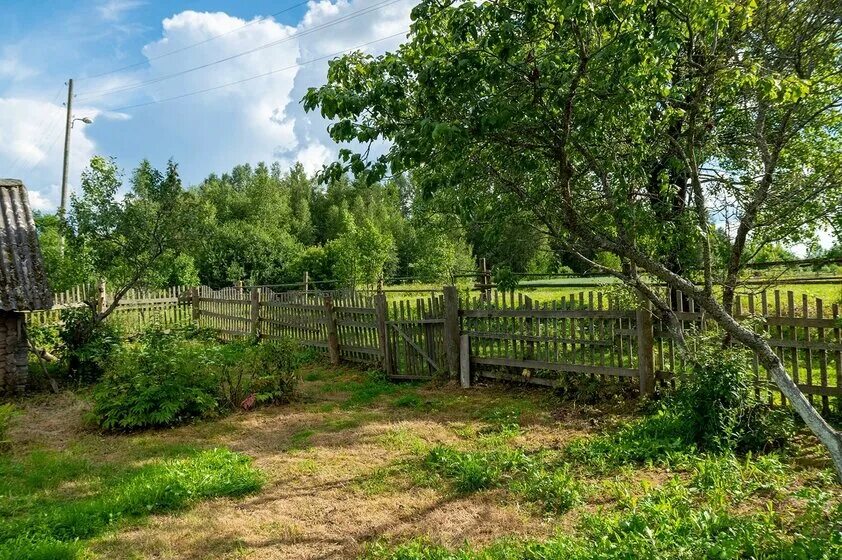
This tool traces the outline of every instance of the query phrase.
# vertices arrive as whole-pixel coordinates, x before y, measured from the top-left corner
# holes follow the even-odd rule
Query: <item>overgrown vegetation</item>
[[[168,330],[153,326],[137,339],[121,346],[107,363],[104,376],[93,392],[94,402],[93,414],[100,426],[107,429],[124,430],[173,425],[194,418],[210,417],[222,411],[241,407],[247,409],[259,404],[288,402],[294,396],[298,381],[297,368],[305,357],[296,343],[286,340],[276,343],[239,342],[224,344],[215,340],[211,334],[192,327]]]
[[[503,560],[515,558],[522,560],[540,560],[554,558],[577,560],[617,560],[633,558],[674,559],[721,558],[748,558],[832,560],[842,554],[842,542],[836,525],[842,520],[842,510],[838,506],[831,512],[825,511],[823,491],[805,491],[803,498],[807,503],[807,511],[792,522],[799,530],[792,536],[778,526],[780,517],[774,512],[749,514],[732,513],[726,505],[699,495],[676,479],[641,498],[630,495],[622,499],[618,513],[601,512],[582,516],[576,536],[562,535],[544,541],[505,539],[483,550],[470,547],[452,550],[420,539],[395,547],[380,543],[371,546],[364,557],[371,560]]]
[[[0,458],[0,553],[0,560],[15,560],[77,558],[83,542],[113,527],[117,527],[153,514],[183,509],[199,501],[221,496],[239,497],[255,492],[261,488],[263,479],[247,457],[224,449],[191,452],[178,458],[151,462],[139,467],[113,471],[67,454],[36,451],[20,459]]]
[[[795,429],[792,413],[785,409],[775,409],[756,396],[748,363],[743,350],[717,347],[718,340],[699,339],[696,347],[692,374],[682,379],[677,391],[666,396],[662,402],[654,404],[655,411],[644,418],[591,440],[577,442],[567,449],[569,457],[603,471],[609,468],[630,463],[672,465],[685,462],[689,456],[697,452],[728,453],[765,452],[785,446],[792,439]]]
[[[505,446],[489,451],[459,451],[446,446],[437,446],[428,452],[424,460],[424,466],[434,473],[452,482],[455,490],[462,493],[469,493],[492,488],[504,488],[527,501],[539,504],[548,512],[563,513],[578,503],[582,496],[582,486],[569,472],[564,464],[547,463],[540,458]]]
[[[68,379],[77,383],[88,384],[99,380],[112,353],[120,344],[121,333],[114,323],[95,320],[93,311],[87,307],[62,309],[61,322],[58,335],[63,347],[61,353]]]

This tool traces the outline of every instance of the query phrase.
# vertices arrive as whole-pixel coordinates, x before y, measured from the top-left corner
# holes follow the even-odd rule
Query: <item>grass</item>
[[[178,458],[155,460],[139,466],[120,464],[96,464],[72,451],[58,452],[34,450],[20,457],[0,457],[0,548],[0,559],[76,558],[80,555],[85,541],[113,528],[123,526],[157,513],[182,510],[200,501],[221,496],[237,497],[256,492],[262,486],[262,478],[246,456],[223,449],[211,449],[183,454]]]
[[[438,446],[428,452],[423,464],[433,474],[450,481],[456,491],[465,494],[493,488],[503,488],[514,496],[543,507],[547,512],[564,513],[581,501],[583,489],[581,483],[571,476],[566,465],[546,461],[517,449],[503,447],[490,451],[465,452],[444,446]]]
[[[581,293],[590,291],[608,293],[620,283],[616,279],[600,277],[566,278],[524,280],[515,292],[526,295],[538,302],[548,302],[557,301],[563,297],[568,299]],[[779,284],[767,289],[771,301],[774,290],[778,289],[784,294],[788,291],[793,291],[796,296],[796,301],[800,302],[801,294],[806,294],[811,300],[811,306],[816,298],[822,299],[825,304],[842,303],[842,286],[830,284],[787,283],[785,276],[779,280]],[[413,300],[428,297],[432,293],[440,294],[443,286],[436,284],[407,284],[403,285],[388,286],[387,299],[391,301]],[[472,284],[463,282],[458,286],[461,294],[466,295],[477,296],[479,292],[471,291]],[[740,292],[746,294],[750,291],[757,291],[761,286],[745,286]],[[402,287],[408,290],[430,290],[430,293],[408,291],[401,291]],[[529,284],[541,284],[542,287],[532,288]],[[572,287],[567,284],[589,285],[586,287],[576,286]],[[799,277],[806,277],[811,275],[803,272]],[[548,284],[557,284],[557,286],[544,287]]]
[[[391,384],[375,373],[313,364],[302,369],[301,400],[290,405],[264,408],[167,430],[106,437],[84,430],[77,396],[52,397],[19,403],[19,416],[9,433],[12,453],[0,459],[0,560],[7,558],[339,558],[452,560],[696,558],[837,558],[842,554],[842,498],[825,453],[804,433],[790,447],[765,456],[705,455],[675,437],[677,428],[669,415],[641,416],[630,403],[600,403],[588,407],[562,401],[546,390],[497,385],[461,389],[455,385]],[[259,489],[257,497],[241,498]]]
[[[612,560],[642,558],[662,559],[731,558],[792,558],[827,559],[838,558],[842,550],[842,540],[832,524],[822,522],[825,516],[821,493],[813,492],[806,496],[808,513],[798,520],[804,524],[802,531],[792,536],[782,533],[776,525],[776,513],[772,511],[753,514],[735,513],[699,497],[678,481],[674,480],[641,498],[622,505],[619,512],[613,515],[600,513],[582,516],[575,535],[558,534],[546,540],[502,539],[485,548],[466,546],[453,550],[419,539],[393,547],[381,542],[370,546],[365,557],[374,560],[447,560],[538,559],[561,558],[573,560]],[[831,515],[837,524],[841,515],[838,510]]]

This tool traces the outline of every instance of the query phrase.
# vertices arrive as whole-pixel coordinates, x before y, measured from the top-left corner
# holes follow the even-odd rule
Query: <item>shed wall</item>
[[[26,385],[28,374],[28,356],[24,326],[24,318],[22,313],[4,311],[0,310],[0,394],[22,393]]]

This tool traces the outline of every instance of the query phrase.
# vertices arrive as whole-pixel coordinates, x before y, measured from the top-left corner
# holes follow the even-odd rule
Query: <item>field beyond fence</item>
[[[301,291],[275,292],[269,287],[211,289],[178,287],[157,291],[134,291],[127,294],[110,318],[132,333],[153,322],[167,326],[195,321],[227,340],[248,337],[270,340],[288,337],[329,357],[334,362],[349,361],[381,368],[393,379],[463,378],[466,384],[472,379],[492,378],[554,387],[568,374],[581,375],[600,383],[625,383],[647,393],[688,373],[688,368],[671,337],[649,309],[605,291],[581,291],[538,303],[525,294],[483,289],[477,296],[450,286],[413,299],[387,299],[387,294],[334,291]],[[752,321],[768,339],[801,389],[815,404],[827,409],[830,397],[842,397],[842,321],[838,302],[827,306],[822,299],[778,290],[738,296],[735,303],[735,317]],[[56,295],[55,309],[28,314],[30,325],[57,324],[63,308],[82,306],[87,299],[106,298],[86,287]],[[691,300],[672,293],[676,314],[688,331],[703,331],[710,326]],[[755,358],[752,363],[756,393],[777,404],[786,401],[773,387]]]

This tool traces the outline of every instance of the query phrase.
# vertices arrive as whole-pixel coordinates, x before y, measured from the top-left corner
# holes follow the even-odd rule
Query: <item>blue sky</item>
[[[328,56],[363,44],[367,52],[378,53],[396,48],[407,30],[413,0],[326,0],[303,3],[299,0],[201,1],[120,0],[46,1],[1,0],[0,47],[0,175],[21,178],[28,184],[33,207],[52,211],[58,203],[63,137],[65,82],[70,76],[75,80],[74,116],[94,118],[91,125],[76,124],[72,133],[70,184],[75,188],[84,165],[93,154],[113,156],[127,173],[144,157],[161,167],[170,157],[179,163],[185,183],[194,184],[210,173],[229,170],[234,164],[279,161],[285,166],[299,160],[312,172],[334,157],[337,148],[326,135],[326,123],[317,115],[304,113],[299,102],[307,87],[324,83]],[[214,90],[172,101],[166,99],[209,88]],[[279,71],[262,78],[250,79],[275,69]]]

